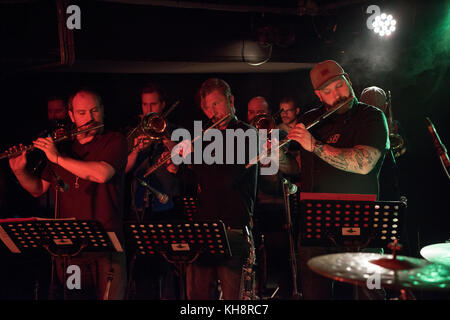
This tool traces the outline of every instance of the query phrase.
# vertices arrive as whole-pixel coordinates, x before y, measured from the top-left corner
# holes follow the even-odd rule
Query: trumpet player
[[[122,134],[115,132],[105,132],[100,128],[76,135],[74,141],[69,141],[62,146],[56,146],[52,138],[39,138],[33,143],[34,147],[43,151],[48,159],[48,163],[40,176],[35,175],[26,169],[26,156],[25,152],[15,157],[10,158],[10,166],[22,187],[35,197],[42,195],[50,188],[59,191],[58,200],[56,204],[55,218],[73,218],[87,220],[97,220],[101,222],[107,231],[114,232],[123,246],[122,216],[123,212],[123,182],[127,151],[127,146],[125,138]],[[124,252],[102,253],[81,252],[78,256],[71,258],[71,263],[79,266],[83,275],[91,274],[92,278],[86,277],[77,293],[77,297],[85,299],[102,299],[107,291],[109,298],[115,300],[123,298],[126,284],[126,261]],[[104,107],[99,95],[89,90],[80,90],[69,99],[69,117],[77,127],[84,127],[92,121],[98,124],[103,124]],[[56,269],[59,278],[62,282],[67,271],[63,269],[63,258],[56,258]],[[113,268],[112,281],[108,284],[108,274]]]

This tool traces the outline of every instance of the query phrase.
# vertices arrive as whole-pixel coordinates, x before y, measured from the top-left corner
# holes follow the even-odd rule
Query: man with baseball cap
[[[311,71],[310,76],[314,91],[322,103],[322,107],[310,111],[304,114],[299,124],[289,133],[288,138],[298,142],[302,147],[302,186],[304,191],[318,192],[364,194],[378,195],[378,174],[383,162],[384,156],[389,147],[388,130],[385,116],[379,109],[359,102],[355,96],[349,77],[338,63],[332,60],[328,60],[317,64]],[[336,112],[309,130],[304,127],[331,109],[341,106]]]
[[[300,119],[299,123],[288,133],[288,138],[301,144],[301,182],[302,192],[361,194],[379,195],[378,176],[385,154],[389,147],[388,131],[386,119],[383,112],[376,108],[359,102],[356,98],[348,75],[336,61],[328,60],[319,63],[311,70],[310,77],[315,93],[322,103],[321,107],[306,112]],[[316,255],[309,251],[302,255],[301,249],[300,254],[303,267],[301,271],[304,299],[329,299],[330,285],[307,272],[306,262],[309,255]],[[307,130],[305,126],[312,123],[325,113],[338,107],[341,107],[324,120]],[[318,280],[323,286],[317,284]]]

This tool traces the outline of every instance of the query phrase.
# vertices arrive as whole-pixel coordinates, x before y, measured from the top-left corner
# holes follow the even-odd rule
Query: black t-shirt
[[[123,240],[122,228],[124,184],[124,174],[127,157],[127,143],[125,138],[122,134],[115,132],[110,132],[96,135],[93,140],[85,144],[81,144],[76,140],[59,149],[61,153],[77,160],[90,161],[103,161],[111,165],[116,170],[114,175],[107,183],[97,183],[82,179],[61,167],[49,162],[42,175],[42,179],[50,182],[54,191],[56,179],[50,168],[68,185],[67,190],[59,193],[59,218],[69,218],[74,217],[79,220],[97,220],[101,222],[107,231],[111,231],[116,232],[120,240]]]
[[[337,148],[351,148],[357,145],[364,145],[373,147],[381,151],[381,156],[373,170],[365,175],[347,172],[333,167],[314,154],[303,149],[301,151],[302,170],[301,177],[301,188],[303,192],[334,193],[363,194],[375,194],[378,198],[379,190],[378,177],[386,152],[389,148],[388,130],[385,116],[379,109],[359,102],[355,98],[352,109],[343,114],[333,114],[323,122],[311,128],[310,131],[314,138],[324,143]],[[301,120],[306,126],[325,112],[323,108],[318,108],[303,114]]]
[[[258,165],[254,165],[248,169],[245,168],[245,164],[237,164],[237,145],[235,142],[234,157],[234,164],[225,164],[227,152],[225,130],[221,130],[223,141],[223,154],[224,164],[194,164],[192,167],[198,188],[198,213],[195,219],[200,220],[219,219],[232,228],[240,228],[250,223],[250,219],[253,213],[256,195]],[[229,123],[227,129],[257,130],[255,128],[239,120],[234,120]],[[248,163],[249,143],[246,138],[246,163]],[[207,147],[208,143],[203,141],[203,151]]]

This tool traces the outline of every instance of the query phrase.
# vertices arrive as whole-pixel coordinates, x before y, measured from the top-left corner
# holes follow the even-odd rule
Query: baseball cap
[[[344,76],[348,79],[348,74],[344,72],[343,68],[334,60],[326,60],[315,65],[310,72],[310,76],[312,84],[315,90],[321,89],[329,84],[334,81]]]
[[[375,106],[384,112],[386,108],[386,106],[387,98],[384,90],[380,88],[375,86],[371,86],[364,89],[361,94],[360,101],[369,105]]]

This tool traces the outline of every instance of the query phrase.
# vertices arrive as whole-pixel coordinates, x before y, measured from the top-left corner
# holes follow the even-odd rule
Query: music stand
[[[12,253],[22,254],[37,252],[44,249],[53,257],[63,257],[63,269],[66,270],[69,259],[77,255],[82,251],[96,252],[113,251],[124,252],[114,232],[106,232],[103,226],[99,221],[93,220],[56,219],[26,218],[24,219],[4,219],[0,220],[0,238]],[[64,299],[66,299],[66,273],[64,272]],[[52,269],[52,287],[54,277]]]
[[[179,212],[181,217],[190,221],[193,221],[195,216],[198,211],[197,197],[193,196],[176,196],[172,198],[174,202],[177,210],[177,212]]]
[[[174,265],[179,272],[180,290],[180,298],[185,296],[183,281],[186,271],[187,265],[193,263],[200,255],[212,258],[221,259],[231,257],[231,251],[228,240],[224,223],[221,221],[201,220],[203,221],[155,221],[144,223],[126,223],[126,229],[127,239],[135,249],[136,255],[145,256],[155,256],[160,255],[168,262]]]
[[[328,246],[331,244],[341,247],[359,250],[368,246],[375,247],[385,247],[394,240],[400,240],[401,228],[406,208],[406,203],[399,201],[375,201],[353,200],[341,200],[309,199],[300,201],[300,243],[305,246]]]

